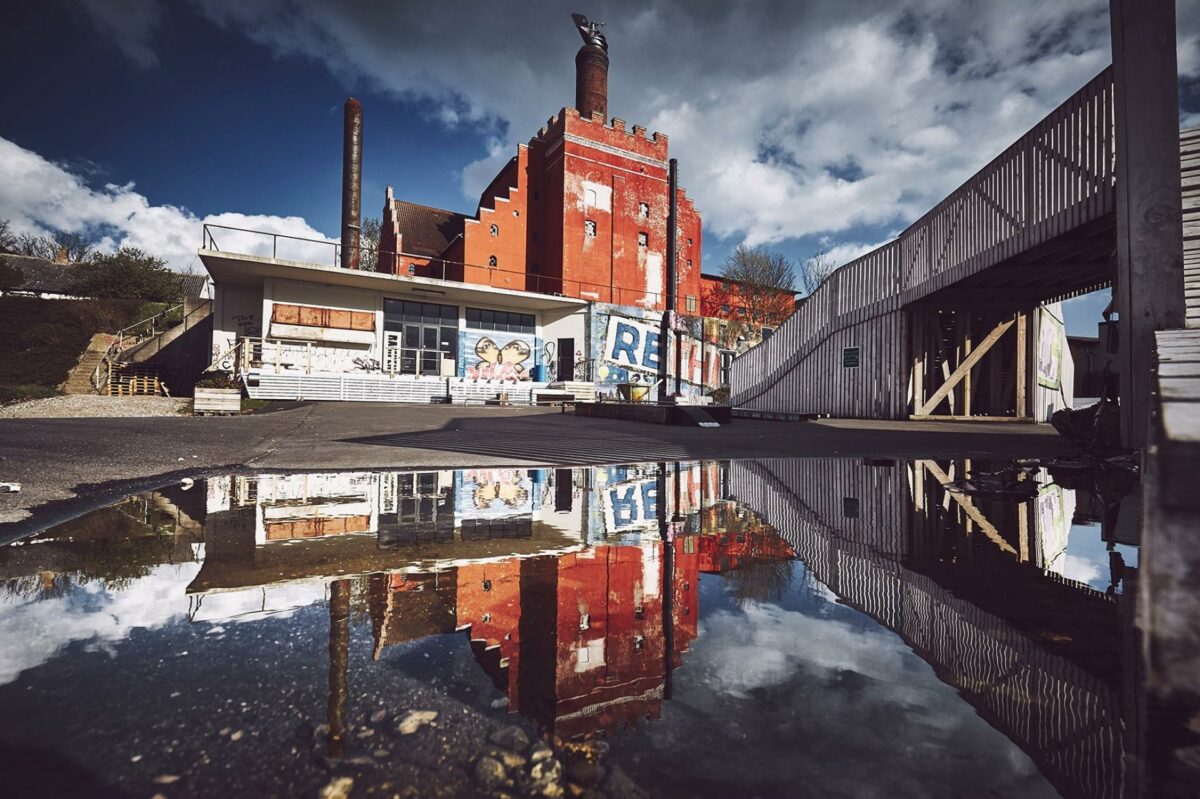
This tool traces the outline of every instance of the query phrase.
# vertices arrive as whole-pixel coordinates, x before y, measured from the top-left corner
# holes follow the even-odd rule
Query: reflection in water
[[[693,775],[670,783],[661,773],[680,752],[659,744],[682,736],[718,756],[732,743],[687,722],[725,702],[723,722],[737,727],[741,703],[757,698],[748,719],[773,717],[786,702],[767,698],[772,689],[820,662],[828,692],[865,691],[845,674],[882,686],[906,672],[910,692],[938,693],[896,655],[879,626],[895,632],[971,709],[931,698],[966,742],[972,710],[1026,753],[1060,794],[1072,796],[1129,796],[1135,769],[1126,767],[1137,741],[1130,596],[1136,577],[1136,533],[1110,498],[1062,487],[1032,467],[1021,470],[1020,492],[957,490],[984,466],[966,461],[803,460],[620,466],[589,469],[520,469],[225,476],[139,495],[1,550],[0,684],[36,680],[38,669],[78,655],[72,641],[113,649],[138,629],[170,631],[179,621],[211,631],[258,620],[299,624],[305,608],[323,603],[328,611],[328,671],[324,691],[325,754],[351,756],[355,686],[367,678],[354,656],[355,629],[366,631],[369,663],[406,664],[414,647],[436,635],[466,641],[476,667],[503,696],[503,707],[528,719],[551,741],[585,740],[601,733],[641,743],[625,766],[651,790],[720,794],[752,778],[763,795],[786,794],[798,767],[772,760],[767,773],[747,774],[729,762],[715,775],[699,762],[676,764]],[[802,721],[779,717],[773,734],[805,747]],[[919,780],[938,758],[904,766]],[[897,733],[916,735],[899,716],[890,722]],[[0,740],[16,740],[17,731],[0,721]],[[953,745],[929,728],[927,746]]]

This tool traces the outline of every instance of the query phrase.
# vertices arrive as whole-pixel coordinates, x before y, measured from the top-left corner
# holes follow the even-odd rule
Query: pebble
[[[176,782],[181,778],[177,775],[166,774],[157,776],[152,781],[157,784],[168,785]]]
[[[475,778],[478,784],[486,790],[494,790],[503,786],[507,781],[507,774],[503,765],[492,757],[483,756],[476,762],[475,771]]]
[[[540,783],[554,781],[556,782],[562,775],[562,767],[558,760],[552,758],[548,758],[534,763],[530,771],[530,777],[536,782]]]
[[[380,709],[370,715],[370,722],[374,724],[382,723],[387,717],[388,713],[386,709]]]
[[[397,724],[397,731],[402,735],[407,735],[415,733],[422,727],[433,722],[438,717],[438,712],[434,711],[411,711]]]
[[[492,733],[488,738],[492,743],[510,750],[519,752],[524,750],[529,746],[530,742],[528,737],[524,730],[514,725],[503,728]]]
[[[530,754],[530,760],[534,762],[544,760],[553,756],[554,752],[550,747],[543,743],[540,743],[535,746]]]
[[[354,783],[353,778],[347,777],[339,777],[333,779],[322,788],[320,792],[320,799],[348,799]]]
[[[244,735],[244,731],[239,730],[230,735],[230,740],[235,742],[241,739]]]
[[[526,759],[521,755],[499,747],[493,748],[486,752],[486,755],[501,762],[507,769],[519,769],[524,767],[526,763]]]

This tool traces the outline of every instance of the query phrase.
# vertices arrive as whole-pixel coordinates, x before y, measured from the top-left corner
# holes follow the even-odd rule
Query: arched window
[[[588,237],[596,237],[597,233],[597,229],[595,221],[589,220],[585,220],[585,232]]]
[[[491,267],[497,267],[497,260],[496,256],[492,255],[493,256],[489,256],[489,260],[488,265]]]
[[[646,203],[639,203],[639,217],[645,219],[649,219],[649,205]]]
[[[598,203],[598,195],[596,189],[585,189],[585,204],[589,207],[596,207]]]
[[[492,224],[490,227],[490,234],[494,237],[499,235],[499,228],[497,224]]]

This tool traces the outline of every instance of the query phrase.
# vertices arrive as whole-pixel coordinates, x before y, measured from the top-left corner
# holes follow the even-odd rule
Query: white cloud
[[[663,0],[636,8],[598,0],[589,12],[605,22],[611,50],[609,113],[668,134],[685,183],[712,233],[756,244],[807,236],[853,237],[861,226],[903,227],[924,212],[1103,68],[1111,59],[1106,0],[1027,0],[999,3],[963,3],[958,0],[764,2],[749,12],[740,6]],[[316,59],[349,84],[363,82],[398,97],[421,102],[428,117],[450,128],[468,127],[485,134],[484,150],[459,171],[463,195],[472,202],[506,159],[558,109],[573,102],[573,55],[579,44],[562,5],[546,0],[521,4],[409,4],[348,4],[335,0],[192,0],[207,17],[284,55]],[[1180,73],[1200,76],[1200,3],[1177,4]],[[155,25],[131,22],[120,29],[122,47],[151,49]],[[1197,109],[1184,109],[1187,124],[1200,123]]]
[[[685,183],[713,233],[756,244],[810,235],[844,235],[858,226],[905,224],[930,207],[1095,74],[1109,61],[1107,3],[1101,0],[966,4],[951,0],[916,0],[900,8],[886,0],[763,4],[750,13],[730,7],[663,0],[639,10],[600,2],[595,10],[611,42],[610,113],[668,134]],[[505,4],[476,4],[465,19],[460,7],[397,4],[352,6],[330,0],[293,0],[248,4],[229,0],[198,0],[211,18],[284,54],[314,57],[348,80],[363,79],[397,96],[426,102],[428,116],[449,126],[471,126],[488,134],[487,151],[461,171],[464,196],[474,199],[502,163],[554,112],[573,101],[573,54],[579,43],[562,6],[549,2],[523,4],[518,13]]]
[[[200,218],[183,206],[152,204],[147,197],[137,192],[134,184],[107,184],[99,188],[90,187],[82,177],[0,136],[0,219],[9,219],[15,231],[41,234],[54,229],[84,233],[98,238],[100,251],[111,251],[121,246],[133,246],[166,260],[171,268],[183,270],[196,263],[196,250],[201,246],[203,222],[323,241],[332,241],[301,218],[226,212]],[[272,255],[272,237],[226,231],[213,232],[221,248],[261,255]],[[332,246],[279,239],[278,257],[332,263]]]

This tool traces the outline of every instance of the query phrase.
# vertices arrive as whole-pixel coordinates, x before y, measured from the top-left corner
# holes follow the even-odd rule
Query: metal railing
[[[664,300],[664,293],[619,286],[614,283],[597,283],[503,268],[498,265],[480,264],[362,246],[359,250],[359,270],[405,278],[422,278],[470,286],[484,286],[623,305],[658,308]],[[204,223],[202,250],[257,256],[300,263],[340,266],[342,247],[339,241],[306,238],[271,232]],[[675,311],[682,314],[699,315],[701,297],[678,296]],[[227,245],[234,244],[232,249],[221,249],[216,238],[218,233]],[[688,309],[689,300],[696,306]],[[245,237],[256,237],[247,243]]]
[[[119,360],[118,356],[124,351],[151,338],[168,329],[175,326],[177,322],[160,328],[169,315],[184,308],[184,303],[179,303],[156,314],[134,323],[118,331],[92,374],[92,385],[98,391],[111,380],[113,365]]]

